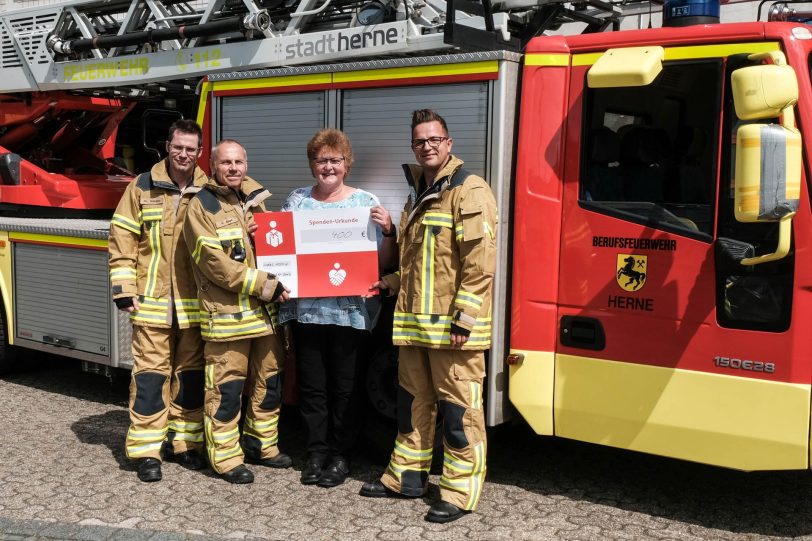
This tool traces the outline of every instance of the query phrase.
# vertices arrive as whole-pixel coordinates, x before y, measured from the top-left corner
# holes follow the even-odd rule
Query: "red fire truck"
[[[491,183],[499,206],[499,254],[487,390],[487,421],[493,426],[518,413],[535,432],[746,470],[809,468],[812,353],[803,333],[812,280],[805,261],[812,238],[804,126],[812,125],[809,65],[812,31],[799,21],[716,24],[598,33],[618,22],[615,5],[593,1],[591,11],[570,5],[514,2],[440,4],[410,1],[358,3],[302,2],[284,14],[282,5],[255,4],[248,22],[234,3],[215,1],[204,11],[168,10],[159,17],[142,4],[114,14],[110,3],[82,3],[83,9],[41,8],[28,27],[29,49],[20,46],[20,74],[9,68],[0,111],[12,102],[22,113],[0,117],[0,197],[10,216],[0,218],[0,290],[4,302],[5,354],[27,347],[82,359],[88,367],[126,367],[130,365],[127,324],[110,303],[105,248],[109,212],[121,187],[121,175],[144,168],[150,157],[131,140],[123,147],[115,135],[147,131],[160,123],[140,120],[166,98],[190,104],[197,89],[197,117],[210,144],[224,137],[239,139],[248,149],[250,174],[268,186],[278,203],[294,188],[311,182],[303,148],[316,129],[335,125],[350,135],[358,159],[349,182],[377,194],[392,213],[400,211],[406,192],[399,165],[412,159],[408,146],[410,110],[431,106],[448,120],[456,154]],[[391,352],[383,347],[372,360],[367,384],[372,404],[384,415],[393,414]],[[584,23],[589,33],[571,36],[532,36],[569,20]],[[51,220],[49,207],[96,210],[95,219],[83,223],[73,212]],[[10,15],[2,15],[1,39],[19,40]],[[779,5],[775,16],[804,16]],[[189,18],[192,30],[177,30]]]

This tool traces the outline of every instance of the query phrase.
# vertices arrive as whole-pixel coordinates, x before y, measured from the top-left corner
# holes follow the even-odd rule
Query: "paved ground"
[[[46,362],[37,368],[8,375],[0,381],[0,539],[177,540],[241,539],[380,540],[405,541],[415,539],[469,540],[528,539],[771,539],[783,537],[812,537],[812,475],[808,472],[746,474],[560,440],[532,436],[522,426],[500,427],[490,433],[489,479],[478,512],[448,525],[431,525],[422,520],[429,500],[368,500],[356,495],[362,483],[375,477],[382,467],[365,459],[355,462],[352,480],[332,491],[298,484],[302,441],[295,410],[284,411],[281,439],[296,460],[294,469],[278,472],[254,466],[256,484],[233,487],[208,472],[189,472],[172,463],[164,466],[164,481],[148,485],[139,482],[123,457],[122,444],[127,425],[126,381],[111,383],[99,376],[82,373],[72,364]],[[437,497],[436,477],[429,497]]]

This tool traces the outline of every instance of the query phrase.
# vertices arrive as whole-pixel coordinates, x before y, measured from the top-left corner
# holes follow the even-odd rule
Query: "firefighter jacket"
[[[426,188],[421,167],[403,165],[410,187],[410,195],[401,217],[398,242],[401,266],[400,272],[383,278],[387,286],[398,293],[392,338],[396,345],[410,345],[441,349],[451,348],[450,335],[453,324],[455,333],[470,335],[462,349],[481,350],[490,347],[491,323],[491,287],[496,265],[496,203],[489,186],[483,179],[464,170],[460,158],[452,157],[438,174],[434,183]]]
[[[166,159],[153,166],[150,172],[138,176],[127,188],[115,211],[111,223],[109,239],[109,268],[113,299],[137,297],[140,309],[131,313],[131,321],[136,325],[171,328],[174,312],[180,329],[199,325],[199,314],[197,297],[188,250],[183,235],[183,224],[189,202],[207,181],[207,175],[199,168],[195,169],[192,181],[182,191],[169,177]]]
[[[193,270],[200,300],[201,334],[204,340],[221,342],[267,335],[274,332],[272,323],[276,322],[276,305],[268,303],[280,285],[275,276],[257,269],[253,238],[247,231],[255,212],[266,212],[264,201],[272,195],[256,181],[246,176],[239,192],[210,180],[190,203],[184,228],[188,247],[194,264]]]

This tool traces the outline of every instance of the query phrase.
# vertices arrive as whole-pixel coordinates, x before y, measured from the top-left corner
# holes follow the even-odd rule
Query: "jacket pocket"
[[[461,207],[460,210],[462,225],[462,238],[457,234],[458,240],[466,241],[472,241],[480,239],[485,236],[485,224],[483,210],[481,206],[476,205],[468,207]]]

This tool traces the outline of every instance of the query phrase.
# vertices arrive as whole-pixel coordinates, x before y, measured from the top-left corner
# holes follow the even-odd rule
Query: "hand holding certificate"
[[[370,208],[346,208],[311,211],[275,212],[255,214],[254,218],[258,226],[255,237],[258,268],[275,275],[289,288],[291,298],[369,295],[369,285],[378,280],[377,234],[375,225],[370,218]]]

